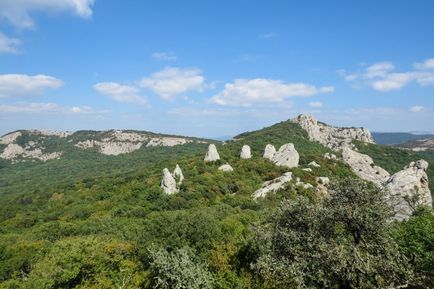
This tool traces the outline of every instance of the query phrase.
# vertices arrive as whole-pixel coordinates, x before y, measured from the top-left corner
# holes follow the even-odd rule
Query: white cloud
[[[414,106],[410,108],[410,111],[413,112],[420,112],[425,108],[422,106]]]
[[[54,103],[20,103],[18,104],[0,104],[0,112],[5,113],[38,113],[55,112],[60,110],[60,106]]]
[[[434,73],[429,71],[425,71],[422,69],[428,69],[434,67],[434,59],[428,59],[422,63],[415,63],[414,66],[417,70],[402,72],[395,72],[395,66],[390,62],[382,62],[376,63],[368,67],[361,72],[348,74],[343,70],[339,70],[338,74],[342,76],[346,81],[353,82],[369,86],[375,90],[382,92],[397,90],[401,89],[412,82],[415,82],[421,86],[430,85],[434,85]]]
[[[309,103],[309,106],[317,108],[322,107],[323,104],[321,102],[317,101],[313,101]]]
[[[23,74],[4,74],[0,76],[0,98],[39,95],[43,93],[44,89],[49,88],[57,88],[61,87],[65,83],[61,80],[50,76],[40,74],[32,76]]]
[[[431,59],[426,59],[424,62],[420,63],[416,63],[414,64],[414,68],[419,70],[428,69],[434,69],[434,58],[429,58]]]
[[[7,21],[16,27],[21,28],[30,28],[34,27],[34,23],[31,14],[37,12],[71,12],[83,18],[89,18],[92,14],[92,6],[96,0],[0,0],[0,20],[5,20]]]
[[[6,104],[0,104],[0,112],[4,114],[45,114],[49,113],[60,114],[77,114],[85,115],[96,114],[100,114],[107,113],[109,110],[95,110],[88,106],[76,106],[70,107],[66,106],[62,106],[55,103],[32,103],[22,102],[24,103]]]
[[[322,87],[318,88],[314,86],[302,83],[285,83],[279,80],[255,78],[257,79],[237,79],[232,83],[227,83],[223,91],[211,98],[211,102],[221,105],[250,106],[254,103],[271,103],[282,102],[285,98],[294,97],[305,97],[314,95],[320,93],[327,93],[335,91],[333,87]]]
[[[139,89],[133,86],[126,85],[122,85],[115,82],[102,82],[94,85],[94,89],[101,94],[109,97],[116,101],[126,103],[133,103],[146,106],[147,102],[146,98],[139,95]]]
[[[2,33],[1,31],[0,33],[0,54],[3,53],[18,53],[19,51],[19,49],[18,48],[21,43],[22,42],[18,39],[14,38],[10,38]]]
[[[151,55],[153,59],[157,60],[158,61],[173,61],[177,60],[177,56],[174,53],[170,52],[156,52]]]
[[[140,82],[141,87],[150,89],[163,99],[168,100],[172,99],[178,95],[188,91],[203,91],[205,79],[199,69],[195,68],[182,68],[170,67],[157,72],[150,75],[152,76],[143,78]]]

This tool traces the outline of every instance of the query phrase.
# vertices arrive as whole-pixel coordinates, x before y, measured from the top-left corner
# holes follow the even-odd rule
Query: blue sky
[[[229,136],[248,130],[254,130],[305,112],[333,125],[364,126],[374,131],[434,131],[434,4],[433,0],[403,1],[399,0],[371,1],[285,1],[207,0],[201,1],[77,0],[0,0],[0,135],[16,129],[43,128],[63,130],[127,128],[177,134],[210,137]]]

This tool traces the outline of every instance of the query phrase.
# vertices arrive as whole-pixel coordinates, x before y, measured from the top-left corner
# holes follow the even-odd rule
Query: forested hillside
[[[358,180],[348,165],[339,160],[327,159],[322,156],[331,150],[315,142],[309,141],[306,132],[297,124],[287,121],[258,131],[241,134],[232,141],[217,146],[221,159],[211,163],[203,162],[207,144],[193,143],[170,147],[153,147],[118,156],[105,156],[93,151],[71,150],[62,158],[45,162],[2,163],[0,179],[0,288],[258,288],[389,288],[403,285],[413,288],[427,288],[433,285],[433,234],[434,218],[430,209],[421,207],[413,218],[400,223],[388,222],[391,212],[384,199],[384,192],[372,185]],[[277,147],[292,142],[300,155],[300,167],[289,169],[301,181],[315,185],[317,177],[329,177],[332,181],[330,198],[323,198],[313,189],[305,189],[292,182],[277,193],[255,201],[251,195],[263,182],[274,179],[289,170],[262,158],[265,145],[272,144]],[[401,152],[374,145],[359,148],[370,152],[375,161],[392,171],[397,170],[419,155]],[[182,168],[185,178],[178,194],[165,195],[160,187],[163,168],[173,169],[177,163]],[[244,160],[238,157],[243,144],[251,145],[253,158]],[[223,172],[216,169],[227,162],[233,167],[234,172]],[[309,171],[302,170],[312,161],[320,165]]]

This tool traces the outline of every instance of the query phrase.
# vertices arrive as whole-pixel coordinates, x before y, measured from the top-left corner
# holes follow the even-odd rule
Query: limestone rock
[[[224,164],[222,165],[217,169],[224,172],[232,172],[233,170],[233,168],[228,164]]]
[[[171,146],[182,145],[188,143],[192,142],[191,141],[184,138],[170,137],[161,137],[157,138],[151,138],[150,140],[146,145],[146,147],[162,146],[173,147]]]
[[[298,124],[307,132],[309,139],[313,141],[317,141],[322,144],[330,148],[335,149],[342,147],[344,145],[351,145],[353,140],[358,140],[364,142],[370,143],[374,143],[374,139],[368,129],[362,128],[341,128],[329,126],[323,123],[319,122],[311,116],[302,114],[296,118],[291,120],[293,122]]]
[[[217,150],[216,146],[214,144],[210,144],[208,147],[208,150],[205,156],[204,161],[206,162],[210,162],[215,161],[220,159],[220,157]]]
[[[270,144],[267,144],[264,151],[263,158],[265,158],[271,160],[272,160],[273,157],[276,152],[276,150],[274,146]]]
[[[184,176],[182,171],[178,164],[176,164],[175,170],[173,172],[173,176],[177,182],[178,185],[181,185],[184,179]]]
[[[240,158],[243,159],[249,159],[253,156],[251,156],[251,151],[250,146],[246,145],[243,145],[242,150],[241,148]]]
[[[379,186],[380,186],[388,179],[389,175],[387,171],[380,167],[375,165],[371,157],[367,155],[359,153],[347,147],[342,150],[342,156],[344,161],[351,167],[355,174],[361,178],[372,182]]]
[[[287,143],[289,144],[282,145],[279,149],[274,155],[272,159],[272,160],[276,165],[280,166],[284,166],[290,168],[297,167],[299,163],[299,154],[292,143]]]
[[[303,188],[306,189],[314,188],[312,187],[314,186],[308,183],[305,183],[304,185],[303,183]]]
[[[176,180],[167,168],[164,168],[163,171],[163,178],[161,182],[161,187],[166,194],[173,194],[178,192],[178,190],[176,186]]]
[[[321,167],[319,164],[314,161],[313,161],[308,164],[309,166],[318,168]]]
[[[429,164],[425,160],[420,160],[415,162],[412,162],[402,170],[396,173],[389,178],[385,184],[385,187],[389,194],[389,200],[394,208],[395,214],[394,219],[399,220],[407,219],[413,212],[414,207],[418,205],[423,205],[432,206],[432,198],[428,184],[428,178],[426,172]]]
[[[311,172],[314,171],[310,168],[304,168],[302,170],[307,172]]]
[[[6,146],[6,147],[0,155],[0,159],[1,158],[9,160],[16,161],[16,158],[27,158],[40,160],[45,162],[46,161],[54,159],[59,159],[62,154],[61,152],[43,153],[43,147],[39,148],[34,148],[30,145],[23,148],[23,147],[17,144],[11,143]]]
[[[316,179],[317,183],[324,185],[326,185],[330,183],[330,181],[328,177],[317,177]]]
[[[334,160],[338,159],[337,158],[337,156],[335,154],[331,153],[325,153],[324,156],[325,159]]]
[[[22,135],[22,133],[18,131],[16,132],[10,133],[5,135],[0,138],[0,144],[8,145],[13,143],[18,137]]]
[[[286,172],[281,176],[277,178],[270,181],[264,182],[261,188],[256,191],[252,194],[253,198],[256,199],[261,197],[265,197],[268,194],[272,192],[274,193],[284,188],[285,184],[291,181],[292,179],[292,172]]]

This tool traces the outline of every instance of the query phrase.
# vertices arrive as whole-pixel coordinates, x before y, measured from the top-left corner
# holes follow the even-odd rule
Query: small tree
[[[184,247],[169,253],[166,249],[150,250],[150,256],[152,260],[151,265],[151,269],[153,277],[153,288],[164,289],[205,289],[212,288],[213,279],[211,274],[208,270],[206,265],[195,257],[195,253],[190,247]]]
[[[300,197],[294,201],[284,201],[274,216],[271,225],[259,235],[262,242],[262,255],[256,265],[271,288],[335,288],[385,288],[406,285],[412,275],[407,265],[407,260],[399,254],[398,247],[390,235],[390,225],[388,221],[392,212],[385,200],[383,191],[374,186],[359,180],[348,178],[332,184],[329,190],[329,196],[317,202]]]

